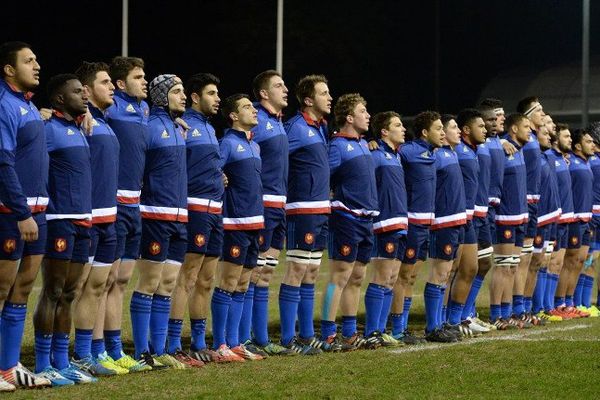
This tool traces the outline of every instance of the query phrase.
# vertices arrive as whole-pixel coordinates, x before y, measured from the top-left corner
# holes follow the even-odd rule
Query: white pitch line
[[[556,328],[554,329],[550,328],[530,331],[517,334],[494,336],[485,336],[474,338],[452,343],[441,343],[418,345],[412,345],[389,351],[392,353],[399,354],[422,351],[434,350],[447,348],[452,346],[469,345],[477,343],[496,341],[525,340],[530,336],[537,336],[545,333],[560,332],[582,329],[591,327],[591,324],[579,324],[577,325]]]

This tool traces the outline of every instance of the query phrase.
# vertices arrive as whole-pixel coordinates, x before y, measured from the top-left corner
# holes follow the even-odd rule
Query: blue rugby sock
[[[573,304],[575,307],[583,305],[582,304],[582,296],[583,288],[585,280],[585,276],[584,274],[580,274],[578,278],[578,281],[574,292],[573,299]]]
[[[121,330],[104,330],[104,338],[106,350],[108,355],[115,360],[121,359],[122,346],[121,337]]]
[[[91,348],[93,333],[93,329],[75,329],[74,358],[81,359],[92,355]]]
[[[455,300],[449,300],[448,307],[449,311],[449,315],[448,322],[452,325],[456,325],[460,324],[463,310],[465,305],[454,301]]]
[[[229,310],[232,300],[232,292],[226,291],[220,288],[215,287],[211,301],[212,328],[213,336],[213,347],[216,351],[222,344],[226,344],[225,333]]]
[[[513,314],[519,316],[525,313],[524,303],[524,300],[523,295],[513,295]]]
[[[484,278],[477,274],[473,280],[461,317],[462,320],[466,320],[468,317],[472,317],[475,315],[476,301],[478,295],[483,283]]]
[[[252,315],[252,329],[255,342],[260,346],[265,346],[269,343],[268,324],[269,317],[268,313],[269,297],[269,287],[262,287],[256,286],[254,289],[254,299]]]
[[[354,335],[357,331],[357,317],[355,316],[342,316],[342,336],[345,337],[350,337]]]
[[[554,303],[555,307],[558,307],[566,305],[565,297],[555,296],[554,299]]]
[[[93,339],[91,342],[91,354],[94,358],[98,358],[98,355],[102,354],[106,351],[104,338],[99,338],[101,339]]]
[[[566,295],[565,298],[565,303],[567,307],[573,307],[574,305],[574,299],[572,295]]]
[[[545,291],[543,301],[543,309],[547,312],[555,308],[554,305],[555,276],[558,280],[558,275],[554,274],[548,272],[547,274]]]
[[[252,326],[253,312],[254,294],[255,284],[250,283],[248,288],[244,296],[244,300],[242,312],[240,321],[239,326],[239,342],[244,343],[251,339],[251,330]]]
[[[175,352],[182,349],[181,339],[181,335],[183,323],[183,320],[179,319],[171,319],[171,317],[168,321],[168,329],[167,344],[168,342],[167,351],[170,354],[176,353]]]
[[[594,282],[594,278],[591,276],[587,276],[586,274],[582,293],[582,305],[588,308],[591,307],[591,295],[593,287]]]
[[[284,345],[288,345],[295,335],[296,337],[295,323],[298,309],[298,305],[300,301],[300,288],[298,287],[287,285],[282,283],[280,286],[279,299],[280,322],[281,328],[281,343]]]
[[[61,370],[69,367],[69,357],[68,353],[69,347],[69,334],[63,333],[54,333],[52,339],[52,364],[56,369]]]
[[[392,313],[391,315],[390,313],[392,324],[392,335],[398,335],[404,332],[405,328],[403,326],[403,313],[398,314],[394,313]]]
[[[438,312],[436,320],[436,325],[438,328],[442,326],[448,319],[448,306],[444,304],[444,299],[446,290],[446,286],[440,286],[439,289],[440,293],[440,297],[438,301]]]
[[[501,318],[501,305],[497,304],[490,304],[490,321],[495,321],[500,318]]]
[[[509,319],[511,316],[511,303],[506,303],[502,302],[501,305],[501,315],[503,319]]]
[[[207,346],[205,341],[206,323],[206,319],[190,319],[191,327],[191,351],[197,351],[205,349]]]
[[[232,293],[231,303],[227,317],[226,330],[225,329],[227,345],[231,348],[236,347],[240,344],[239,330],[244,306],[245,292],[240,292],[236,291]]]
[[[548,277],[547,268],[543,267],[538,272],[537,276],[537,280],[532,299],[532,306],[531,311],[536,314],[544,308],[544,300],[546,292],[546,288],[548,285]]]
[[[321,320],[321,339],[325,341],[328,337],[333,335],[337,333],[337,326],[335,322],[336,321],[331,321]]]
[[[384,287],[370,282],[366,290],[364,299],[366,312],[365,335],[369,335],[379,329],[380,317],[382,310],[384,298]]]
[[[51,334],[35,333],[35,341],[34,345],[35,355],[35,372],[38,373],[42,372],[47,367],[51,366],[50,359],[52,341],[53,335]]]
[[[379,326],[379,331],[384,332],[386,331],[388,320],[390,314],[391,306],[393,299],[393,290],[388,288],[384,289],[384,295],[383,299],[381,312],[380,314],[378,326]]]
[[[425,286],[424,295],[425,306],[426,328],[426,332],[434,331],[438,327],[437,322],[439,318],[439,302],[441,293],[440,292],[440,286],[427,282]]]
[[[302,338],[311,338],[315,336],[314,327],[314,319],[313,315],[314,311],[315,285],[302,283],[299,290],[300,300],[298,304],[298,308],[297,315],[298,313],[299,336]]]
[[[523,298],[523,302],[524,308],[526,313],[531,313],[533,308],[533,301],[532,297],[525,297]]]
[[[0,370],[7,370],[17,365],[20,357],[20,352],[26,318],[27,304],[17,304],[6,301],[2,311],[0,329]]]
[[[166,341],[168,329],[168,323],[170,311],[171,300],[171,296],[165,296],[154,294],[152,302],[150,324],[150,334],[151,344],[155,354],[159,356],[165,353]]]
[[[412,297],[404,297],[403,311],[402,316],[402,322],[403,332],[408,329],[408,327],[409,315],[412,303]]]
[[[134,291],[131,298],[130,309],[132,329],[132,333],[135,349],[135,358],[139,359],[141,353],[148,351],[148,334],[150,323],[153,296]]]

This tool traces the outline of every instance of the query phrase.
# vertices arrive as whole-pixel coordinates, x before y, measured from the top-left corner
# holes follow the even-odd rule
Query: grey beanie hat
[[[149,85],[149,92],[150,98],[155,106],[159,106],[168,107],[168,93],[170,89],[181,81],[176,75],[172,74],[163,74],[158,76],[151,81]]]

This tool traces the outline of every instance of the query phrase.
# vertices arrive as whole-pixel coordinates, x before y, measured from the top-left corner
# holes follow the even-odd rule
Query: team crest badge
[[[414,257],[415,257],[416,252],[415,249],[411,248],[407,248],[406,253],[405,251],[405,256],[410,259]]]
[[[60,253],[65,251],[67,247],[67,243],[65,239],[63,238],[58,238],[56,239],[55,240],[55,250]]]
[[[196,246],[200,247],[204,246],[206,242],[205,240],[205,236],[201,234],[197,234],[194,239]]]
[[[507,229],[506,229],[503,234],[504,238],[506,239],[510,239],[512,237],[512,233],[511,230]]]
[[[394,243],[390,242],[387,242],[385,246],[385,250],[388,254],[392,254],[395,250],[395,246]]]
[[[340,254],[343,256],[348,256],[351,252],[351,246],[345,244],[341,246],[340,250]]]
[[[149,246],[149,250],[150,254],[154,256],[159,254],[161,251],[161,247],[160,243],[159,243],[155,241],[151,242]]]
[[[452,253],[452,246],[450,244],[446,244],[443,249],[443,252],[447,255],[451,255]]]
[[[16,243],[15,239],[6,239],[3,244],[3,249],[5,253],[12,253],[16,248]]]
[[[535,244],[540,245],[542,243],[543,239],[541,235],[537,235],[535,238]]]
[[[577,236],[572,236],[570,240],[572,245],[577,245],[579,240]]]
[[[240,255],[241,251],[239,246],[238,246],[235,245],[230,248],[230,256],[234,258],[238,258]]]
[[[258,240],[258,244],[262,246],[263,245],[265,240],[264,241],[264,237],[263,235],[259,235]]]
[[[314,243],[314,234],[310,232],[309,232],[305,234],[304,240],[306,244],[310,244],[309,245]]]

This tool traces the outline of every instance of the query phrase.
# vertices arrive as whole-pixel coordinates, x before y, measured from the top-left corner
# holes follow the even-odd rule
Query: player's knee
[[[358,269],[355,269],[349,279],[348,284],[348,285],[360,287],[366,275],[366,268],[362,268]]]

